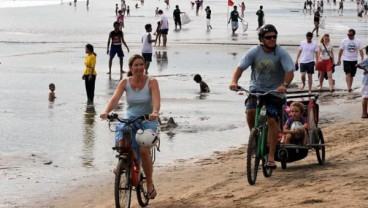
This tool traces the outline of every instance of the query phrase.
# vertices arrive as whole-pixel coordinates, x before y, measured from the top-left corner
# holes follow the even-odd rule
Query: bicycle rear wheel
[[[115,185],[114,189],[115,201],[116,208],[129,208],[131,204],[131,199],[132,185],[130,177],[131,177],[131,170],[124,159],[119,159],[119,161],[117,167],[117,171],[115,177]]]
[[[140,173],[139,176],[139,180],[138,185],[136,189],[137,197],[138,202],[141,207],[144,207],[148,205],[149,201],[147,185],[147,181],[146,178],[143,173]]]
[[[260,159],[257,155],[257,145],[258,137],[259,133],[257,129],[253,129],[250,134],[248,143],[247,152],[247,164],[246,162],[247,176],[248,182],[250,185],[254,185],[256,181],[259,165]]]
[[[317,136],[316,143],[322,146],[315,147],[316,153],[317,158],[319,165],[323,165],[325,162],[325,152],[324,139],[323,134],[320,128],[317,128]]]

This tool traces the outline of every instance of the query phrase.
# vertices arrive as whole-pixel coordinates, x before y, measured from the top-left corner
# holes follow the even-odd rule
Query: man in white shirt
[[[308,32],[306,35],[306,41],[302,41],[299,47],[299,51],[298,51],[296,59],[295,64],[297,67],[299,58],[300,58],[300,68],[302,84],[301,90],[303,90],[305,86],[306,74],[308,74],[308,90],[309,94],[311,94],[312,86],[312,80],[314,72],[314,68],[315,64],[317,61],[317,53],[318,51],[317,44],[312,41],[313,36],[313,32]]]
[[[364,59],[363,46],[360,40],[359,39],[355,39],[355,35],[356,33],[354,29],[349,29],[348,34],[348,38],[343,39],[340,45],[340,49],[338,55],[338,60],[337,64],[340,65],[341,63],[341,58],[342,56],[344,71],[346,75],[346,82],[348,90],[348,92],[352,92],[352,87],[353,79],[356,73],[356,67],[358,56],[358,50],[362,61]]]
[[[163,38],[163,47],[166,47],[167,39],[168,30],[169,30],[168,18],[164,15],[162,10],[159,10],[158,13],[160,17],[160,31]]]

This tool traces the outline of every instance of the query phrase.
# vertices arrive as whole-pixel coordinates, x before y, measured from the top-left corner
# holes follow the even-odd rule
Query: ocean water
[[[118,81],[118,60],[114,58],[112,80],[108,80],[106,73],[108,69],[108,57],[106,53],[107,38],[114,20],[116,0],[91,0],[88,8],[83,0],[69,6],[69,1],[18,1],[0,0],[0,167],[0,207],[22,206],[26,203],[47,196],[51,198],[59,195],[83,181],[90,180],[96,175],[109,173],[116,162],[115,154],[111,149],[113,142],[113,133],[109,131],[107,122],[99,120],[99,115],[116,88]],[[154,48],[154,56],[149,72],[159,80],[162,99],[161,118],[173,117],[179,126],[171,131],[161,131],[161,152],[157,154],[157,166],[162,166],[178,159],[188,159],[210,154],[216,150],[226,150],[246,143],[248,132],[245,121],[243,100],[246,98],[228,90],[228,86],[233,70],[246,50],[257,43],[256,20],[255,12],[261,2],[265,8],[266,22],[271,22],[278,26],[280,35],[279,43],[287,45],[292,57],[296,57],[297,46],[303,38],[305,33],[313,27],[313,17],[300,11],[302,4],[298,1],[261,1],[251,0],[246,2],[245,17],[249,23],[249,31],[232,36],[227,23],[227,3],[219,0],[205,1],[205,5],[211,5],[213,30],[206,31],[204,11],[200,9],[200,15],[196,16],[188,1],[171,1],[171,7],[167,9],[163,1],[154,0],[146,1],[138,10],[134,8],[136,1],[126,1],[131,8],[131,16],[126,18],[125,39],[132,52],[125,54],[124,67],[127,71],[127,57],[135,53],[140,53],[140,38],[146,23],[150,23],[155,27],[158,18],[154,16],[155,7],[159,7],[171,18],[174,6],[178,3],[182,11],[186,11],[193,21],[180,31],[174,31],[171,19],[168,45],[167,49],[159,47]],[[347,28],[353,27],[357,29],[357,35],[366,45],[366,19],[357,19],[354,15],[354,4],[346,3],[346,18],[339,17],[334,11],[334,6],[325,12],[328,19],[326,32],[330,32],[336,46],[345,35]],[[94,44],[97,55],[97,79],[94,105],[87,105],[84,84],[81,79],[84,63],[84,46],[88,43]],[[211,93],[206,96],[198,94],[199,86],[192,80],[193,74],[201,74],[210,87]],[[48,85],[51,81],[56,85],[56,102],[48,103]],[[344,89],[344,75],[340,69],[335,74],[338,88]],[[243,73],[240,83],[246,87],[249,82],[249,70]],[[123,114],[125,104],[124,97],[115,112]],[[360,87],[360,73],[354,86]],[[297,23],[289,25],[292,17]],[[300,81],[298,72],[294,80]]]

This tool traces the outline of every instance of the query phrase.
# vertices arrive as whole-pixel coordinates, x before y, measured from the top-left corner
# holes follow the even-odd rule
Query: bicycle
[[[256,98],[256,106],[255,125],[250,134],[248,142],[247,153],[247,161],[246,165],[247,173],[247,180],[250,185],[254,185],[256,181],[259,167],[260,161],[262,161],[262,172],[265,177],[271,177],[273,170],[272,168],[267,168],[266,165],[268,161],[268,153],[267,140],[268,128],[266,110],[266,106],[260,103],[261,97],[262,97],[274,92],[278,92],[276,90],[272,90],[264,93],[254,93],[247,90],[239,86],[237,91],[243,91],[250,95],[254,95]],[[279,98],[283,100],[283,103],[285,103],[285,98]],[[284,122],[280,121],[280,125]]]
[[[131,198],[132,190],[136,189],[137,199],[140,206],[143,207],[147,206],[149,202],[149,198],[148,194],[146,177],[145,177],[141,163],[141,161],[138,161],[131,146],[131,133],[132,125],[137,122],[141,122],[145,121],[148,117],[148,115],[139,117],[135,119],[131,120],[127,119],[122,119],[118,118],[118,114],[113,113],[107,116],[109,124],[109,128],[112,132],[110,123],[116,120],[120,122],[125,124],[127,128],[127,132],[124,132],[123,139],[118,142],[122,144],[111,148],[119,153],[115,156],[119,159],[116,167],[114,191],[115,204],[116,208],[120,208],[122,207],[129,208],[131,204]],[[158,146],[150,149],[153,163],[155,162],[156,154],[156,148],[159,150]]]

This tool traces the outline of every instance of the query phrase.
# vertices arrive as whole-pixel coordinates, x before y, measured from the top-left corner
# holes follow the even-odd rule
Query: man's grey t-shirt
[[[252,47],[243,57],[240,61],[238,67],[245,70],[250,66],[252,71],[251,76],[250,86],[249,87],[251,91],[259,91],[266,92],[271,90],[275,90],[284,82],[284,78],[286,73],[294,70],[294,63],[291,57],[287,51],[280,46],[276,46],[275,50],[272,52],[266,53],[260,45]]]

